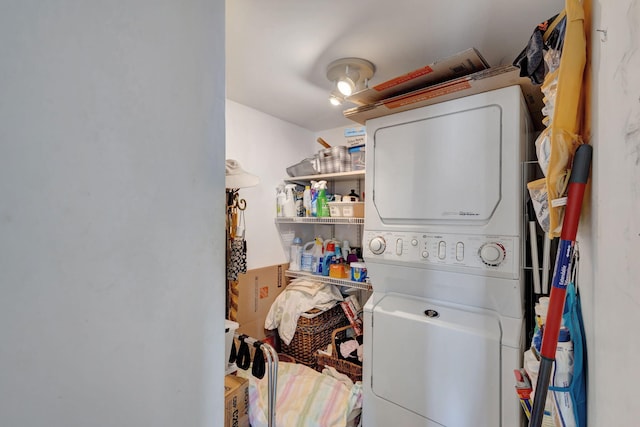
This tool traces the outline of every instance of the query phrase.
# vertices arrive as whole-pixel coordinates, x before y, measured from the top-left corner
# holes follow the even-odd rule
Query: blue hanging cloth
[[[586,346],[580,299],[573,281],[568,284],[566,291],[566,297],[563,315],[563,320],[564,326],[568,329],[570,338],[573,344],[573,375],[570,383],[567,387],[550,386],[548,390],[552,391],[557,406],[561,405],[562,399],[566,398],[565,393],[569,393],[576,427],[587,427],[586,371],[587,367]],[[562,425],[573,425],[573,423],[566,423],[561,418]]]

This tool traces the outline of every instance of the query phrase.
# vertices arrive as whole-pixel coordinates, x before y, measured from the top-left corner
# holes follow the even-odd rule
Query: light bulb
[[[338,106],[342,104],[341,98],[340,100],[337,96],[333,95],[331,95],[329,98],[330,103],[335,106]]]
[[[344,77],[337,82],[337,87],[340,92],[341,93],[345,96],[350,96],[353,92],[355,85],[353,81],[348,77]]]

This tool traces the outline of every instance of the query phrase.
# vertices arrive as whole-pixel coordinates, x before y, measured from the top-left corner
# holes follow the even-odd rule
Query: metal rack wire
[[[276,223],[294,223],[317,224],[343,224],[360,225],[364,224],[364,218],[348,217],[279,217],[275,219]]]
[[[368,291],[372,291],[372,285],[367,282],[357,282],[349,280],[336,278],[328,276],[323,276],[312,274],[307,272],[299,271],[285,270],[285,276],[293,278],[307,277],[324,283],[328,283],[333,284],[337,286],[343,286],[356,289]]]

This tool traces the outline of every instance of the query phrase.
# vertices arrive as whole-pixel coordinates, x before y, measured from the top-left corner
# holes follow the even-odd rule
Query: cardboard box
[[[413,91],[405,94],[379,101],[373,104],[348,109],[343,112],[344,116],[361,124],[365,124],[367,120],[446,101],[492,90],[515,85],[520,86],[536,129],[543,130],[541,109],[544,105],[541,92],[539,86],[534,86],[528,77],[520,77],[520,69],[511,65],[498,66],[466,76]]]
[[[489,65],[475,48],[471,48],[412,71],[356,93],[348,97],[347,101],[359,105],[367,105],[421,88],[439,83],[470,74],[489,68]]]
[[[366,131],[366,127],[362,126],[357,127],[347,128],[344,131],[344,135],[346,142],[346,147],[352,147],[366,144],[365,143]]]
[[[289,264],[281,264],[247,271],[247,273],[238,276],[239,280],[238,287],[239,292],[238,303],[237,321],[240,325],[237,331],[239,333],[245,334],[255,339],[262,340],[269,335],[269,331],[265,331],[264,324],[266,316],[272,304],[276,298],[285,288],[289,281],[284,274]]]
[[[249,403],[248,380],[234,375],[225,375],[225,418],[224,427],[249,427]]]
[[[357,307],[357,301],[354,296],[350,296],[340,303],[342,308],[354,331],[357,336],[362,335],[363,331],[363,322],[359,315],[359,311]]]

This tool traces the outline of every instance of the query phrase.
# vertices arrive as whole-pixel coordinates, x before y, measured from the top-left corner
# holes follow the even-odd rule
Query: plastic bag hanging
[[[558,14],[543,22],[537,25],[530,38],[527,45],[514,61],[512,65],[520,67],[520,77],[529,77],[532,82],[537,85],[542,84],[548,69],[545,65],[545,53],[552,47],[556,50],[561,50],[563,38],[562,29],[556,30],[556,26],[562,18]]]

